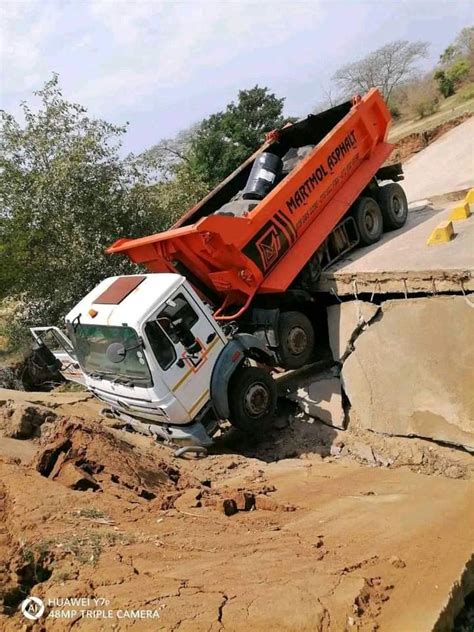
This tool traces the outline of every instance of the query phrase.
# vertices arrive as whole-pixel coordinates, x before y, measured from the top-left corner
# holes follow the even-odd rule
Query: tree
[[[427,56],[428,44],[424,42],[411,42],[400,40],[389,43],[372,52],[361,60],[345,65],[334,74],[333,79],[342,91],[349,96],[359,93],[365,93],[371,88],[376,87],[380,89],[384,97],[388,102],[394,88],[412,76],[416,69],[416,64],[423,58]]]
[[[119,237],[138,236],[157,231],[167,223],[167,217],[159,214],[146,169],[132,156],[122,159],[118,152],[125,129],[88,116],[84,107],[64,100],[56,75],[36,93],[42,103],[38,110],[31,109],[26,103],[22,104],[24,123],[20,124],[14,117],[4,111],[0,111],[0,239],[3,264],[0,268],[0,297],[15,295],[21,312],[19,318],[23,324],[57,324],[76,301],[105,276],[130,272],[135,269],[125,258],[108,256],[104,249]]]
[[[185,212],[193,206],[209,192],[209,186],[191,169],[187,159],[174,165],[172,171],[172,177],[164,179],[153,185],[151,194],[156,200],[156,207],[160,209],[160,215],[166,218],[168,225],[175,223]]]
[[[436,71],[434,77],[438,83],[439,90],[443,96],[448,97],[455,93],[462,83],[466,80],[472,80],[474,77],[474,27],[466,27],[459,32],[456,40],[445,49],[440,57],[440,67]]]
[[[342,96],[335,91],[334,86],[328,85],[330,86],[321,85],[321,90],[324,96],[320,101],[316,103],[312,110],[312,114],[318,114],[335,106],[341,103],[345,100]]]
[[[456,56],[471,58],[471,60],[474,55],[474,26],[470,26],[462,29],[458,35],[454,43],[453,47],[455,50]]]
[[[141,156],[155,173],[157,181],[167,181],[176,177],[176,169],[184,162],[189,163],[189,159],[188,155],[192,139],[198,128],[199,128],[199,123],[187,129],[181,131],[173,138],[163,139],[141,154]]]
[[[439,60],[441,64],[447,64],[451,63],[456,56],[457,54],[457,50],[455,45],[451,44],[446,48],[440,56]]]
[[[439,89],[442,95],[446,97],[450,96],[455,93],[460,84],[467,78],[470,69],[470,65],[467,59],[463,58],[458,58],[445,70],[438,69],[433,76],[438,81]]]
[[[161,216],[165,217],[168,224],[172,224],[190,208],[209,192],[210,187],[191,166],[190,149],[192,138],[200,124],[179,132],[174,138],[164,139],[142,154],[139,158],[140,163],[145,166],[145,171],[153,175],[153,184],[150,192],[155,200]]]
[[[237,102],[230,103],[224,111],[211,115],[200,124],[192,137],[188,156],[191,169],[199,179],[212,188],[225,178],[257,149],[265,139],[266,133],[285,124],[283,110],[284,98],[278,98],[266,88],[256,86],[252,89],[239,91]]]
[[[439,108],[439,94],[435,82],[431,76],[427,75],[426,77],[420,78],[417,82],[413,82],[409,87],[407,94],[407,104],[408,110],[412,116],[423,118],[434,114]]]
[[[437,82],[439,91],[443,97],[447,98],[455,93],[455,85],[453,81],[449,76],[445,70],[439,69],[434,72],[434,78]]]

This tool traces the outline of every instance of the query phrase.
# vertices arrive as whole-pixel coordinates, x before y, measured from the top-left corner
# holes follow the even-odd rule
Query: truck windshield
[[[135,330],[129,327],[78,324],[75,328],[69,324],[68,329],[81,367],[88,375],[110,380],[120,383],[144,386],[152,386],[152,381],[150,371],[141,345]],[[107,350],[112,343],[121,343],[126,351],[122,362],[112,362],[107,355]]]

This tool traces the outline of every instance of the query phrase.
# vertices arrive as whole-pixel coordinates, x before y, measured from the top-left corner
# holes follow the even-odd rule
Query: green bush
[[[434,79],[437,81],[439,90],[443,97],[447,98],[453,95],[455,91],[455,84],[453,80],[442,70],[437,70],[434,75]]]
[[[21,346],[30,326],[42,324],[61,324],[65,315],[79,299],[106,276],[131,273],[137,270],[125,258],[107,255],[106,247],[120,237],[140,236],[160,230],[170,219],[159,211],[159,202],[150,184],[148,169],[132,156],[122,157],[119,151],[125,129],[88,116],[84,107],[64,100],[56,75],[35,95],[40,101],[40,108],[22,104],[23,117],[17,120],[5,111],[0,111],[0,251],[0,298],[11,297],[14,304],[14,315],[4,325],[4,334],[14,347]]]

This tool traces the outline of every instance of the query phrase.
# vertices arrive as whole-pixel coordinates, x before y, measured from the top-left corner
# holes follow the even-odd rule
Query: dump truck
[[[147,273],[105,279],[72,309],[66,318],[67,337],[50,327],[48,332],[62,341],[62,369],[66,351],[75,370],[80,366],[88,389],[105,404],[108,413],[137,428],[174,443],[182,442],[203,446],[208,445],[220,419],[246,430],[262,427],[272,418],[276,404],[276,388],[271,373],[272,366],[293,370],[310,362],[320,337],[311,314],[317,300],[317,283],[322,271],[354,247],[374,244],[385,230],[401,228],[407,219],[407,199],[398,181],[403,178],[401,165],[383,166],[393,147],[386,141],[391,118],[380,92],[374,88],[365,95],[271,132],[261,147],[199,203],[184,214],[170,230],[136,239],[121,238],[108,248],[109,254],[122,254],[146,269]],[[55,363],[43,345],[45,329],[33,331],[46,362]]]

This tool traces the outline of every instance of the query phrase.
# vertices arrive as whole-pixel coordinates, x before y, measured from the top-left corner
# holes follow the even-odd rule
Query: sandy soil
[[[4,434],[9,435],[20,414],[44,421],[31,424],[31,438],[0,438],[0,586],[3,597],[2,630],[147,630],[212,631],[225,630],[352,631],[398,631],[449,630],[474,582],[474,544],[469,526],[474,524],[474,459],[467,453],[420,440],[389,438],[358,430],[338,431],[283,408],[274,430],[261,440],[246,438],[232,430],[220,437],[213,453],[205,459],[175,459],[169,449],[143,437],[112,428],[98,414],[98,406],[83,394],[41,394],[0,391],[0,425]],[[47,610],[36,623],[26,621],[18,607],[27,594],[43,598]],[[85,598],[89,605],[69,605],[60,599]],[[132,618],[139,610],[143,618]]]

